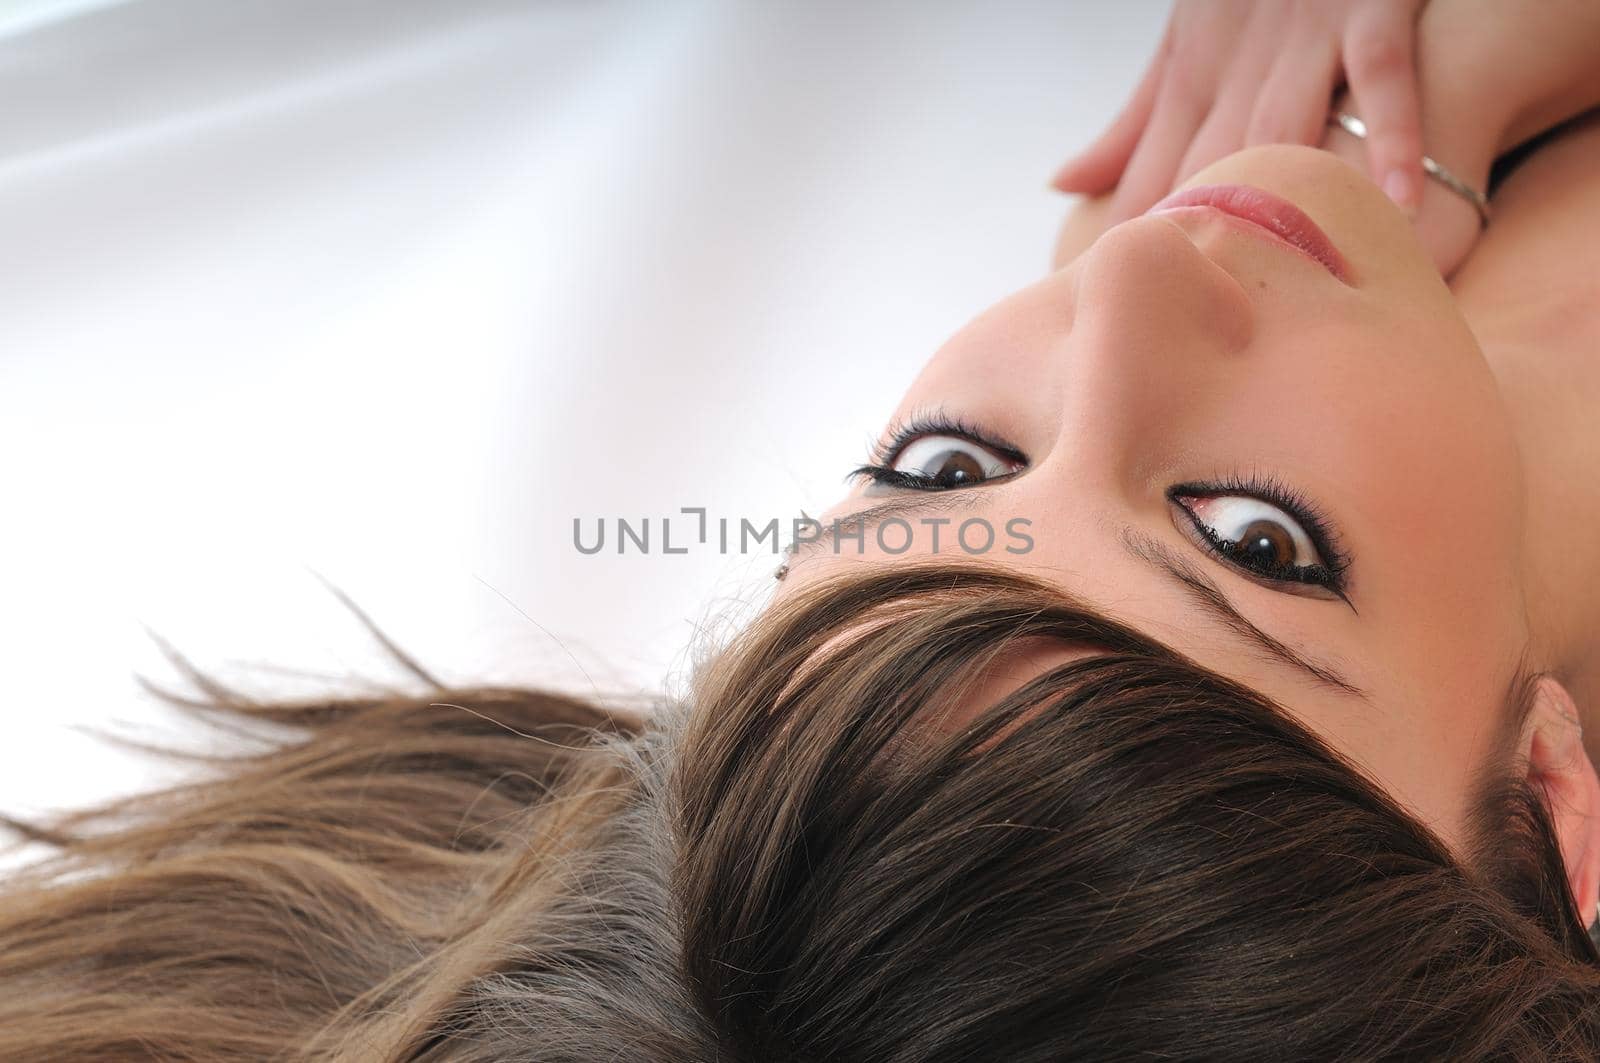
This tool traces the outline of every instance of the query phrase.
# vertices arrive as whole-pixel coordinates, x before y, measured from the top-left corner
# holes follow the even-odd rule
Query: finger
[[[1178,165],[1206,114],[1212,94],[1209,88],[1173,76],[1170,70],[1162,84],[1151,120],[1114,192],[1109,213],[1114,223],[1141,213],[1171,191]]]
[[[1180,161],[1174,176],[1174,184],[1181,183],[1207,165],[1244,147],[1246,131],[1253,107],[1270,64],[1282,46],[1283,30],[1276,19],[1281,9],[1274,7],[1260,7],[1251,15],[1241,42],[1236,47],[1220,88],[1210,109]]]
[[[1401,207],[1414,214],[1421,200],[1423,175],[1420,161],[1423,153],[1420,108],[1414,48],[1415,11],[1410,3],[1384,3],[1365,8],[1348,30],[1344,46],[1344,65],[1353,99],[1367,128],[1367,158],[1372,179]]]
[[[1225,90],[1208,112],[1177,166],[1171,182],[1174,186],[1183,182],[1202,168],[1244,146],[1244,137],[1249,115],[1250,98],[1253,94]]]
[[[1339,68],[1339,47],[1333,36],[1312,29],[1297,32],[1264,79],[1254,104],[1245,137],[1246,145],[1281,143],[1316,145],[1322,141]]]
[[[1476,213],[1466,202],[1442,187],[1429,184],[1425,189],[1421,204],[1412,222],[1413,233],[1432,259],[1442,275],[1448,278],[1467,258],[1480,234],[1479,222]],[[1358,157],[1357,165],[1365,161]]]
[[[1051,186],[1062,192],[1098,195],[1113,188],[1121,176],[1149,120],[1170,49],[1172,33],[1170,20],[1157,49],[1130,98],[1110,126],[1086,148],[1063,165],[1049,182]]]

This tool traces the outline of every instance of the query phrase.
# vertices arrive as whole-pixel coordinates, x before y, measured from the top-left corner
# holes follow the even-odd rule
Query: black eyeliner
[[[945,491],[962,489],[941,484],[934,478],[896,470],[891,467],[911,443],[928,436],[943,435],[961,438],[985,448],[1012,464],[1027,466],[1026,456],[1018,449],[959,417],[951,417],[939,410],[914,415],[891,423],[879,441],[872,445],[869,463],[858,466],[847,474],[846,480],[868,479],[876,486],[925,491]],[[981,482],[992,483],[1006,477],[993,475]]]
[[[1278,479],[1253,472],[1245,475],[1229,475],[1213,481],[1179,483],[1166,489],[1167,500],[1181,509],[1196,532],[1219,559],[1253,577],[1271,583],[1322,587],[1354,608],[1347,595],[1347,573],[1352,562],[1330,520],[1303,495]],[[1186,497],[1204,498],[1230,495],[1248,497],[1271,505],[1290,515],[1305,532],[1323,564],[1267,567],[1241,550],[1240,545],[1220,537],[1179,499]],[[845,480],[868,479],[875,486],[930,492],[962,489],[941,484],[934,478],[896,470],[892,466],[911,443],[930,435],[954,436],[984,447],[1025,470],[1029,463],[1023,451],[961,418],[948,416],[942,409],[918,413],[892,423],[871,448],[870,461],[851,470]],[[1006,477],[994,476],[982,481],[988,484]]]
[[[1312,504],[1300,494],[1274,478],[1251,474],[1247,476],[1229,476],[1217,481],[1184,483],[1170,486],[1166,493],[1170,502],[1182,509],[1196,531],[1225,560],[1265,579],[1322,586],[1353,607],[1347,596],[1347,574],[1351,562],[1329,520]],[[1287,513],[1302,527],[1324,564],[1313,566],[1280,566],[1275,569],[1266,568],[1240,552],[1237,544],[1215,534],[1181,499],[1185,497],[1206,498],[1220,496],[1243,496],[1267,503]]]

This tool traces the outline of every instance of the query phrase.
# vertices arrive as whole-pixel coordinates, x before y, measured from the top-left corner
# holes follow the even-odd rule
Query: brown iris
[[[1238,539],[1234,549],[1236,553],[1246,556],[1252,561],[1268,568],[1286,567],[1294,563],[1295,550],[1293,538],[1282,525],[1266,520],[1256,520],[1247,526]]]
[[[941,486],[952,487],[979,481],[984,478],[984,471],[980,463],[971,455],[963,451],[952,449],[936,456],[929,464],[935,468],[929,477]]]

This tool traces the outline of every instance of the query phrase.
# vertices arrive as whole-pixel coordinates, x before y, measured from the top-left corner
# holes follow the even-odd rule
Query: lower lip
[[[1208,185],[1184,189],[1158,202],[1147,213],[1194,207],[1211,208],[1249,223],[1318,262],[1343,283],[1350,283],[1348,266],[1330,239],[1304,212],[1287,201],[1257,188],[1241,185]]]

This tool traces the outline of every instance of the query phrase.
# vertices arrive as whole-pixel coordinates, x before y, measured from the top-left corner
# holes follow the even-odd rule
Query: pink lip
[[[1188,207],[1211,208],[1250,223],[1318,262],[1343,283],[1350,284],[1349,267],[1331,240],[1304,212],[1289,202],[1255,187],[1240,185],[1208,185],[1182,189],[1157,203],[1145,213],[1152,213]]]

